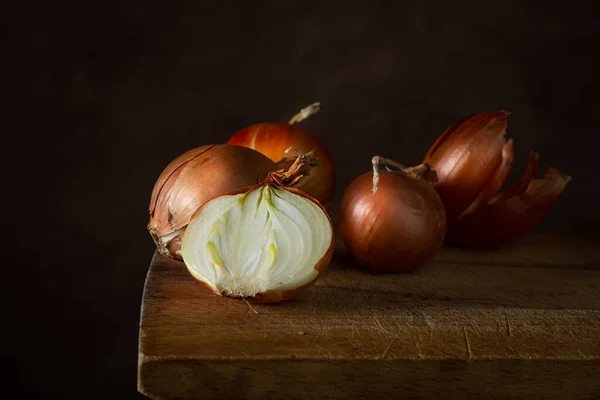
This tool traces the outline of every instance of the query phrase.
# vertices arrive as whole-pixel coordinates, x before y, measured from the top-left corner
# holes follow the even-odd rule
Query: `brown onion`
[[[182,260],[179,252],[183,233],[193,214],[208,200],[218,195],[237,189],[256,184],[264,179],[268,173],[277,169],[277,165],[259,152],[243,147],[222,144],[202,146],[185,152],[170,163],[161,174],[154,187],[149,208],[150,216],[148,229],[160,253],[169,257]]]
[[[311,175],[302,179],[295,187],[314,197],[326,206],[333,198],[335,186],[335,175],[333,159],[321,141],[312,134],[296,125],[296,123],[300,122],[319,110],[320,103],[315,103],[302,110],[287,123],[272,122],[268,123],[259,123],[243,129],[234,134],[227,142],[229,144],[247,147],[258,151],[277,162],[289,156],[288,151],[291,148],[297,149],[300,153],[306,153],[314,149],[314,154],[320,164],[311,171]]]
[[[538,153],[531,153],[528,168],[520,181],[503,193],[496,195],[502,186],[509,173],[514,156],[512,139],[506,141],[504,137],[506,132],[508,112],[496,111],[471,115],[460,120],[451,126],[437,139],[424,158],[424,162],[429,164],[437,171],[438,181],[434,185],[446,208],[448,217],[448,241],[457,244],[478,247],[494,247],[510,242],[533,228],[551,209],[570,178],[554,168],[550,168],[543,179],[537,179]]]
[[[269,173],[268,177],[258,185],[240,189],[215,197],[201,206],[190,221],[183,239],[181,252],[186,266],[191,275],[216,294],[236,298],[240,298],[263,303],[277,302],[295,297],[309,288],[328,266],[333,252],[333,227],[330,219],[322,205],[315,199],[299,190],[288,187],[304,176],[313,163],[310,154],[298,156],[288,170]]]
[[[375,156],[372,161],[373,165],[373,172],[365,173],[353,181],[344,192],[339,213],[339,232],[350,254],[360,263],[378,272],[410,271],[418,268],[427,262],[443,244],[446,231],[446,219],[444,207],[440,198],[429,182],[435,180],[435,174],[426,163],[409,169],[391,160]],[[379,163],[395,166],[398,170],[379,171]]]

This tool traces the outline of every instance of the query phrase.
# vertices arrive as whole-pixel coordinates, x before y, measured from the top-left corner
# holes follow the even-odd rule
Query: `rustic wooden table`
[[[155,254],[150,266],[143,297],[140,328],[138,390],[151,398],[287,399],[380,398],[600,398],[600,245],[590,240],[569,239],[554,235],[533,234],[500,251],[476,252],[446,246],[427,266],[411,274],[372,275],[352,262],[339,242],[330,268],[311,290],[295,300],[275,305],[252,305],[244,301],[217,297],[195,282],[182,264]]]

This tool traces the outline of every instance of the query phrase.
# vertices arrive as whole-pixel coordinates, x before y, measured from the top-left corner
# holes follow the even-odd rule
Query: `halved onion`
[[[208,201],[196,212],[188,226],[182,242],[182,257],[191,275],[215,293],[224,296],[249,299],[258,302],[277,302],[294,297],[306,290],[328,266],[333,250],[333,230],[331,221],[322,205],[313,198],[297,189],[286,187],[288,181],[279,179],[273,172],[263,183],[219,196]]]

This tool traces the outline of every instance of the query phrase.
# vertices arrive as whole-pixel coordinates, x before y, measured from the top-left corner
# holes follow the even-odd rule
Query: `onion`
[[[305,192],[318,200],[324,205],[328,205],[333,198],[335,186],[335,176],[333,160],[331,156],[319,139],[295,124],[302,121],[319,110],[320,104],[316,102],[302,110],[287,123],[262,123],[253,125],[237,132],[227,141],[228,144],[247,147],[259,151],[277,163],[288,156],[287,151],[291,148],[298,149],[302,154],[314,150],[314,156],[319,159],[319,165],[311,170],[311,175],[301,180],[295,187]]]
[[[211,198],[229,191],[256,184],[264,179],[269,172],[277,169],[277,165],[263,155],[253,150],[241,147],[222,144],[202,146],[183,153],[168,165],[157,180],[153,190],[149,209],[150,215],[148,229],[160,253],[169,257],[182,260],[179,253],[182,235],[192,216],[201,205]]]
[[[277,302],[295,297],[310,287],[329,264],[333,250],[333,229],[331,221],[324,208],[317,200],[297,189],[288,187],[294,184],[311,166],[307,164],[311,154],[299,157],[287,172],[278,171],[269,174],[266,180],[257,185],[236,190],[213,198],[198,209],[188,226],[182,242],[182,257],[191,275],[215,293],[223,296],[248,299],[257,302]]]
[[[537,153],[531,152],[528,168],[520,181],[502,193],[497,195],[509,173],[513,158],[513,141],[503,138],[506,132],[508,112],[496,111],[470,115],[458,121],[447,129],[434,143],[424,158],[424,162],[429,164],[437,171],[438,181],[434,185],[446,208],[448,217],[448,242],[475,247],[497,247],[513,240],[532,229],[551,209],[570,178],[554,168],[550,168],[543,179],[537,179],[538,161],[539,157]]]
[[[444,207],[440,198],[429,182],[435,180],[435,173],[426,163],[413,168],[407,168],[391,160],[376,156],[372,158],[373,172],[365,173],[353,181],[344,192],[339,213],[339,232],[350,254],[360,263],[378,272],[390,272],[414,270],[426,263],[443,244],[446,231],[446,219]],[[395,167],[399,170],[379,171],[379,163]]]

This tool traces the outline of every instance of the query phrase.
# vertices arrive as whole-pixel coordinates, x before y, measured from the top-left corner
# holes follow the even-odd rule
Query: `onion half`
[[[191,275],[214,293],[228,297],[248,299],[257,302],[277,302],[295,297],[310,287],[329,264],[333,250],[333,229],[331,221],[322,205],[312,197],[299,190],[287,186],[294,183],[303,174],[301,163],[294,163],[288,172],[273,172],[261,184],[237,190],[211,199],[198,209],[188,226],[182,242],[182,257]]]

